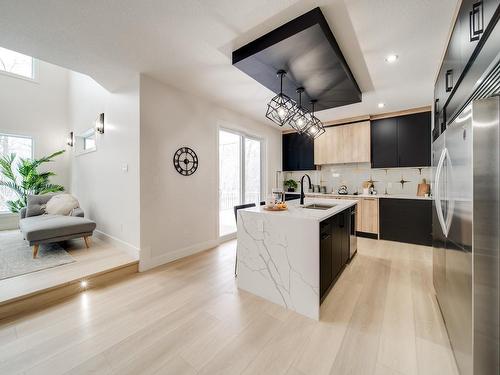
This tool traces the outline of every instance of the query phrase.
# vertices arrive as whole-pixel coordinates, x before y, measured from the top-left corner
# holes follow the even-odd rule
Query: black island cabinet
[[[320,223],[320,301],[324,299],[335,282],[342,272],[345,266],[349,262],[350,230],[350,207],[332,217],[325,220]]]

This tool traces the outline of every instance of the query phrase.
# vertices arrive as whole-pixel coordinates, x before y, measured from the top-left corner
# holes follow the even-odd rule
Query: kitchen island
[[[321,302],[328,292],[348,261],[349,255],[349,234],[350,222],[348,215],[357,202],[353,200],[338,200],[334,202],[328,199],[306,198],[304,206],[300,206],[298,201],[289,202],[287,211],[278,212],[266,211],[262,206],[238,211],[237,230],[237,279],[238,287],[287,308],[314,319],[319,320]],[[306,208],[310,205],[330,206],[319,208]]]

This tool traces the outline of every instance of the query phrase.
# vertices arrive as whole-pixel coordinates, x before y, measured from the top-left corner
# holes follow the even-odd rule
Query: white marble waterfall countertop
[[[262,207],[239,210],[237,224],[237,278],[238,288],[245,290],[296,312],[314,319],[319,320],[320,310],[320,241],[319,236],[320,222],[356,204],[356,200],[340,200],[333,202],[329,199],[305,198],[305,204],[317,203],[332,204],[337,204],[328,210],[307,209],[299,206],[298,201],[287,202],[289,210],[280,212],[265,211]]]
[[[306,197],[304,201],[304,206],[299,206],[299,200],[287,201],[288,210],[284,211],[269,211],[264,209],[264,206],[260,206],[252,208],[237,211],[242,211],[257,212],[278,219],[283,217],[322,221],[348,208],[357,204],[356,200],[340,199],[335,201],[330,198],[320,198]],[[305,206],[314,203],[328,205],[332,205],[333,207],[326,210],[305,208]]]

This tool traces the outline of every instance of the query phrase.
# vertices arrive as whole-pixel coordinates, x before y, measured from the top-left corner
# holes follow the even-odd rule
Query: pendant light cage
[[[285,70],[281,70],[276,73],[280,78],[280,93],[273,97],[268,104],[266,113],[266,117],[278,125],[283,126],[288,123],[290,117],[294,114],[295,108],[295,103],[292,99],[282,92],[283,78],[286,74]]]
[[[320,136],[326,132],[326,131],[323,124],[314,114],[314,108],[316,101],[317,100],[311,100],[312,110],[308,115],[309,115],[309,119],[308,123],[309,125],[305,132],[308,136],[314,139],[318,138]]]
[[[297,89],[298,97],[298,102],[295,108],[295,111],[291,117],[290,116],[289,124],[294,130],[301,134],[305,132],[309,126],[310,117],[308,115],[308,111],[302,107],[301,100],[301,95],[304,90],[305,89],[301,87]]]

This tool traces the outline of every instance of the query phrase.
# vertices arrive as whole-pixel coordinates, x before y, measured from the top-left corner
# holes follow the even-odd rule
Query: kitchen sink
[[[311,204],[304,206],[304,208],[309,209],[326,210],[327,210],[336,206],[336,204]]]

